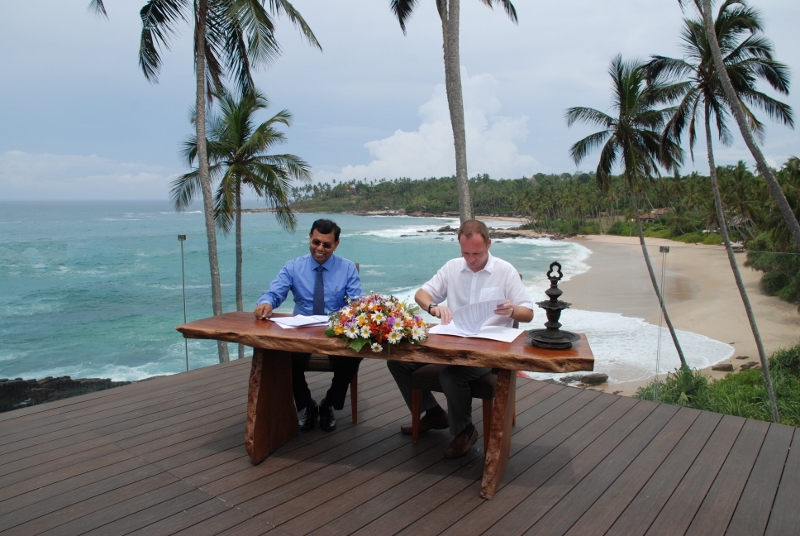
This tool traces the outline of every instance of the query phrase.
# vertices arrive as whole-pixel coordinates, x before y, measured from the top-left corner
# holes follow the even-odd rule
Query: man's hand
[[[438,305],[431,308],[431,312],[432,316],[436,317],[441,319],[443,325],[451,323],[452,317],[451,311],[448,306]]]
[[[273,312],[272,305],[268,303],[264,303],[257,306],[254,312],[255,317],[258,319],[265,320],[271,317]]]
[[[494,314],[501,316],[512,318],[514,313],[514,307],[508,299],[501,304],[494,310]]]

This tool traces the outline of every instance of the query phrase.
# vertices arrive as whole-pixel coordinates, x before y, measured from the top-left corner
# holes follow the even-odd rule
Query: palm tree
[[[756,161],[757,169],[766,182],[798,251],[800,251],[800,223],[776,178],[756,142],[751,130],[746,113],[741,102],[737,97],[736,92],[725,66],[722,50],[717,37],[711,10],[710,0],[692,0],[695,6],[702,16],[704,26],[715,68],[717,72],[726,98],[745,142]],[[678,0],[682,8],[687,0]],[[731,3],[737,0],[726,0]]]
[[[146,78],[153,83],[157,82],[161,64],[160,49],[169,47],[169,40],[179,22],[190,20],[194,22],[194,52],[196,83],[195,109],[197,114],[196,129],[199,180],[203,199],[211,278],[213,315],[217,315],[223,312],[212,195],[210,180],[205,128],[206,101],[210,103],[214,91],[222,92],[225,74],[233,76],[241,91],[252,89],[251,65],[270,62],[279,52],[280,48],[274,36],[274,25],[269,13],[263,7],[263,1],[229,0],[148,0],[140,12],[143,27],[140,42],[139,64]],[[312,45],[321,48],[312,32],[301,16],[287,0],[270,0],[270,9],[275,14],[285,13]],[[106,17],[103,0],[90,0],[90,10]],[[219,361],[224,362],[229,360],[226,342],[218,341]]]
[[[599,161],[596,171],[596,179],[603,192],[610,186],[612,169],[619,160],[623,166],[623,175],[627,184],[643,254],[653,286],[683,368],[688,368],[684,355],[668,313],[647,251],[638,208],[637,193],[643,180],[659,175],[659,165],[672,170],[680,161],[683,155],[679,145],[668,139],[662,144],[660,131],[674,111],[670,108],[658,109],[654,107],[674,99],[676,87],[657,84],[646,84],[644,62],[623,62],[620,55],[612,60],[609,70],[612,79],[614,97],[612,105],[619,114],[615,117],[591,108],[577,107],[567,109],[566,118],[569,127],[579,122],[600,126],[605,129],[588,136],[574,144],[569,151],[577,166],[594,148],[601,148]]]
[[[289,154],[267,154],[273,147],[286,142],[286,136],[275,128],[279,123],[290,127],[291,114],[284,109],[258,126],[254,126],[254,114],[269,107],[267,99],[259,92],[247,91],[238,100],[227,94],[219,96],[220,115],[211,115],[208,121],[209,138],[207,142],[210,163],[209,172],[212,182],[220,181],[215,195],[214,218],[217,226],[226,234],[235,226],[236,256],[236,297],[237,311],[243,311],[242,282],[241,209],[241,192],[243,185],[248,186],[272,208],[278,222],[284,229],[293,231],[296,227],[296,218],[289,205],[292,179],[310,181],[311,175],[308,164],[297,156]],[[180,211],[190,205],[200,186],[199,169],[176,178],[172,185],[171,197],[176,209]],[[190,166],[194,165],[198,150],[197,138],[193,136],[186,141],[183,152]],[[239,344],[239,358],[244,357],[244,347]]]
[[[473,219],[473,210],[469,187],[467,168],[465,123],[461,80],[460,75],[459,28],[460,0],[436,0],[436,5],[442,24],[446,90],[453,136],[456,161],[456,178],[460,218],[461,222]],[[417,4],[417,0],[390,0],[390,6],[397,19],[404,34],[406,34],[406,23]],[[494,4],[501,5],[513,22],[517,22],[516,10],[510,0],[479,0],[492,9]]]
[[[724,207],[722,202],[713,151],[711,121],[713,116],[721,142],[731,144],[731,136],[725,123],[731,106],[726,96],[714,62],[712,51],[703,21],[686,19],[682,37],[686,59],[680,60],[656,55],[648,65],[648,75],[652,80],[664,75],[669,78],[689,78],[683,85],[685,93],[675,114],[666,127],[665,137],[678,140],[687,128],[692,152],[696,136],[696,116],[702,108],[712,189],[714,196],[717,222],[720,228],[733,274],[753,332],[767,386],[775,422],[780,422],[766,356],[750,302],[739,271],[728,233]],[[793,127],[792,107],[756,90],[756,81],[763,78],[778,92],[788,94],[789,75],[787,66],[774,60],[771,43],[759,34],[762,28],[759,13],[739,0],[727,0],[720,6],[714,26],[714,34],[724,55],[723,64],[736,95],[736,100],[746,113],[749,129],[759,136],[763,136],[764,126],[744,103],[747,102],[764,110],[773,118]]]

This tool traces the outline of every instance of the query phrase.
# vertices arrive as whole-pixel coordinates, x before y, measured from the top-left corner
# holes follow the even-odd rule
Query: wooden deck
[[[398,430],[410,417],[382,360],[364,360],[360,373],[359,424],[352,425],[348,408],[337,413],[338,427],[332,434],[316,430],[297,437],[256,467],[250,464],[243,442],[249,360],[242,360],[52,403],[0,414],[0,534],[59,534],[243,534],[465,534],[701,534],[797,534],[800,526],[800,436],[794,428],[520,379],[511,457],[501,486],[493,502],[479,499],[483,457],[480,449],[457,461],[441,457],[451,438],[446,431],[427,433],[416,446]],[[316,397],[321,399],[330,375],[309,374]]]

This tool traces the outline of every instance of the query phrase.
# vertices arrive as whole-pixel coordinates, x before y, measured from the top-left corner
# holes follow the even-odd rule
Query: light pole
[[[186,239],[186,235],[178,235],[178,239],[180,243],[181,249],[182,273],[183,304],[184,323],[187,323],[186,301],[185,276],[184,248],[184,242]],[[188,373],[189,367],[188,342],[188,339],[184,338],[185,345],[186,365],[186,369]]]
[[[665,290],[664,286],[665,278],[665,272],[667,257],[666,257],[670,250],[670,246],[661,246],[659,251],[662,255],[661,291],[660,314],[658,330],[658,337],[656,363],[656,378],[654,394],[654,401],[659,401],[658,387],[658,383],[660,360],[662,325],[664,306],[664,300]]]

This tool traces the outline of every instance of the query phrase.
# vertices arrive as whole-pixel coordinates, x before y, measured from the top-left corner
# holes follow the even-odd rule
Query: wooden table
[[[257,320],[251,312],[234,312],[188,323],[175,328],[188,338],[211,339],[243,344],[254,348],[248,391],[247,420],[245,430],[245,447],[253,463],[257,464],[300,432],[291,387],[291,356],[292,352],[371,358],[421,363],[498,368],[496,395],[483,475],[481,497],[492,499],[502,476],[509,456],[516,385],[516,371],[567,372],[593,369],[594,359],[584,335],[569,350],[550,350],[532,347],[523,335],[511,343],[432,334],[423,345],[402,344],[391,347],[391,352],[374,353],[367,348],[356,354],[343,339],[325,337],[323,327],[285,329],[270,321]]]

